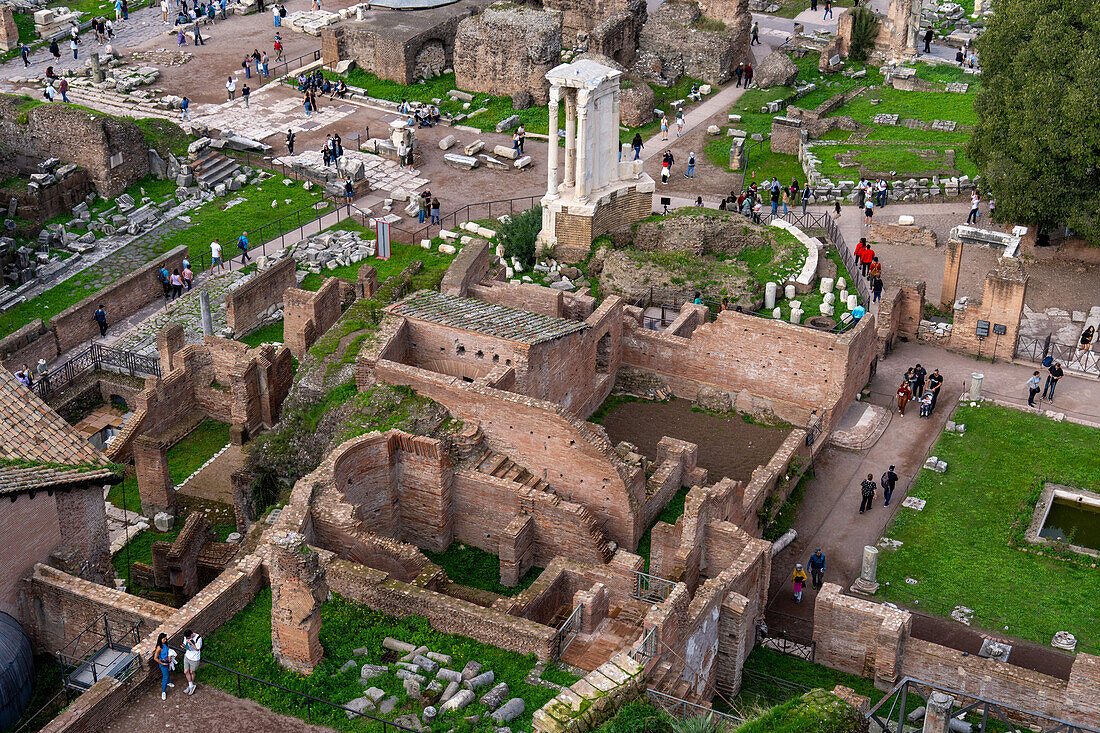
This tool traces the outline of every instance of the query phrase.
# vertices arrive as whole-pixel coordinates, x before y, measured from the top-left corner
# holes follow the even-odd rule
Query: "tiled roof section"
[[[73,429],[68,423],[6,370],[0,368],[0,494],[66,485],[112,476],[106,457]]]
[[[407,317],[523,343],[536,344],[556,339],[588,328],[587,323],[548,316],[485,302],[480,300],[447,295],[433,291],[420,291],[389,307],[390,312]]]

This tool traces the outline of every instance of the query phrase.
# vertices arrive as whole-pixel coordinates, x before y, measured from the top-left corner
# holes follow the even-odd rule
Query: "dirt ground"
[[[253,733],[334,733],[331,728],[309,725],[298,719],[280,715],[252,701],[241,699],[200,683],[193,696],[183,695],[185,681],[181,673],[174,681],[176,687],[168,690],[167,700],[161,701],[159,684],[139,697],[104,729],[104,733],[160,733],[167,730],[206,731],[212,732],[233,730],[245,727]]]
[[[626,402],[610,411],[602,422],[614,444],[624,440],[637,446],[642,454],[650,458],[655,458],[659,439],[668,436],[699,445],[698,465],[708,470],[710,484],[724,477],[747,482],[756,467],[768,462],[790,432],[788,427],[770,427],[746,422],[741,416],[723,417],[692,411],[690,402],[678,398],[668,403]]]

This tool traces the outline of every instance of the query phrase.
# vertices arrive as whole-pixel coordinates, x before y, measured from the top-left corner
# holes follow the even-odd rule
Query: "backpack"
[[[1053,363],[1053,358],[1050,356],[1048,356],[1042,360],[1042,366],[1045,368],[1049,368]]]
[[[880,478],[880,482],[883,487],[888,487],[890,482],[889,479],[889,472],[884,472]]]

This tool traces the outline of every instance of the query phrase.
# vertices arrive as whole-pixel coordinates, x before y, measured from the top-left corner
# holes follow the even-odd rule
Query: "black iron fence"
[[[757,623],[755,631],[755,644],[780,653],[800,658],[810,662],[814,662],[816,651],[816,643],[812,638],[786,630],[771,630],[762,619]]]
[[[580,631],[584,604],[580,602],[570,615],[557,630],[554,643],[554,659],[560,659]]]
[[[117,669],[117,663],[114,659],[109,663],[100,663],[95,656],[104,649],[129,652],[139,641],[138,623],[118,621],[110,618],[105,612],[94,619],[91,623],[64,646],[55,653],[61,667],[64,686],[86,689],[96,682],[110,670]],[[90,674],[90,680],[77,681],[75,677],[86,671]],[[127,676],[135,670],[132,665],[123,676]]]
[[[245,700],[244,690],[247,683],[277,690],[297,698],[300,706],[304,705],[307,723],[313,724],[312,713],[314,708],[338,710],[346,715],[348,719],[358,718],[363,722],[369,721],[381,724],[383,733],[391,731],[407,731],[420,733],[416,730],[333,702],[256,677],[213,661],[205,657],[201,660],[203,666],[213,667],[235,676],[236,680],[236,696]],[[176,647],[170,647],[182,655],[184,650]]]
[[[321,49],[317,49],[292,59],[284,59],[273,65],[270,69],[272,78],[278,79],[293,70],[296,70],[321,59],[322,53]]]
[[[162,376],[158,357],[144,355],[107,346],[93,342],[85,349],[57,368],[40,377],[33,385],[32,389],[40,397],[45,399],[53,392],[64,389],[85,373],[101,369],[140,377]]]
[[[905,677],[869,710],[865,717],[871,722],[871,729],[877,733],[897,732],[919,720],[907,721],[912,696],[919,698],[924,704],[925,716],[934,706],[928,703],[935,701],[935,707],[942,709],[943,721],[945,725],[951,718],[980,717],[979,731],[989,731],[991,721],[1012,731],[1024,725],[1040,733],[1100,733],[1096,728],[1008,705],[910,677]]]
[[[750,695],[761,699],[771,705],[777,705],[799,696],[810,690],[808,686],[782,678],[770,675],[747,668],[742,670],[741,695]]]
[[[1100,354],[1080,348],[1078,344],[1065,344],[1054,341],[1054,334],[1048,334],[1044,337],[1018,336],[1015,351],[1015,357],[1041,364],[1048,357],[1062,365],[1064,369],[1076,371],[1100,377]]]
[[[669,580],[639,571],[633,571],[634,577],[634,586],[631,593],[632,597],[652,603],[660,603],[668,598],[676,584]]]
[[[729,726],[729,729],[740,724],[744,721],[735,716],[706,707],[691,702],[647,687],[646,695],[649,700],[677,720],[686,720],[691,718],[710,717],[716,722]]]

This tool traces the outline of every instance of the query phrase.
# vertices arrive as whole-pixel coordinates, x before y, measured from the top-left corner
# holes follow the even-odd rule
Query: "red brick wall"
[[[694,399],[700,386],[709,385],[735,393],[746,390],[757,399],[768,403],[778,416],[795,424],[806,425],[813,411],[821,413],[838,406],[840,415],[855,394],[866,383],[875,348],[874,319],[868,316],[852,330],[838,335],[778,321],[724,310],[716,321],[699,326],[688,339],[644,329],[630,318],[624,319],[622,363],[661,375],[668,381],[677,396]]]
[[[481,285],[471,285],[468,289],[468,295],[486,302],[529,311],[553,317],[563,317],[563,291],[553,289],[530,283],[515,284],[504,282],[492,282]]]
[[[45,561],[50,553],[62,541],[54,497],[43,492],[35,494],[33,498],[28,495],[15,496],[14,501],[4,500],[3,509],[0,513],[0,537],[4,538],[6,550],[0,554],[0,610],[18,618],[18,595],[20,578],[37,563]]]
[[[229,292],[225,297],[227,312],[227,324],[238,336],[246,334],[257,325],[259,316],[272,306],[282,302],[285,291],[297,285],[295,273],[296,261],[291,257],[287,257],[257,275],[243,285]]]
[[[339,317],[341,312],[341,284],[338,278],[328,278],[317,292],[304,291],[297,288],[289,288],[284,294],[284,341],[296,358],[301,359],[313,342],[322,334],[326,332]]]
[[[25,364],[33,368],[39,359],[45,359],[48,363],[53,361],[59,354],[56,334],[53,329],[47,329],[40,318],[35,320],[17,330],[10,335],[0,340],[0,365],[10,371],[18,370]]]
[[[175,268],[182,268],[182,261],[188,250],[182,245],[153,260],[122,279],[73,305],[52,318],[51,326],[56,332],[59,353],[63,353],[88,340],[99,335],[98,325],[93,319],[93,314],[100,304],[104,304],[109,324],[114,324],[140,310],[153,301],[163,297],[163,291],[156,273],[162,266],[171,271]]]
[[[494,254],[487,240],[481,239],[475,239],[460,250],[448,268],[441,283],[440,290],[444,294],[462,297],[479,297],[468,291],[471,286],[476,286],[486,274],[491,265]]]

